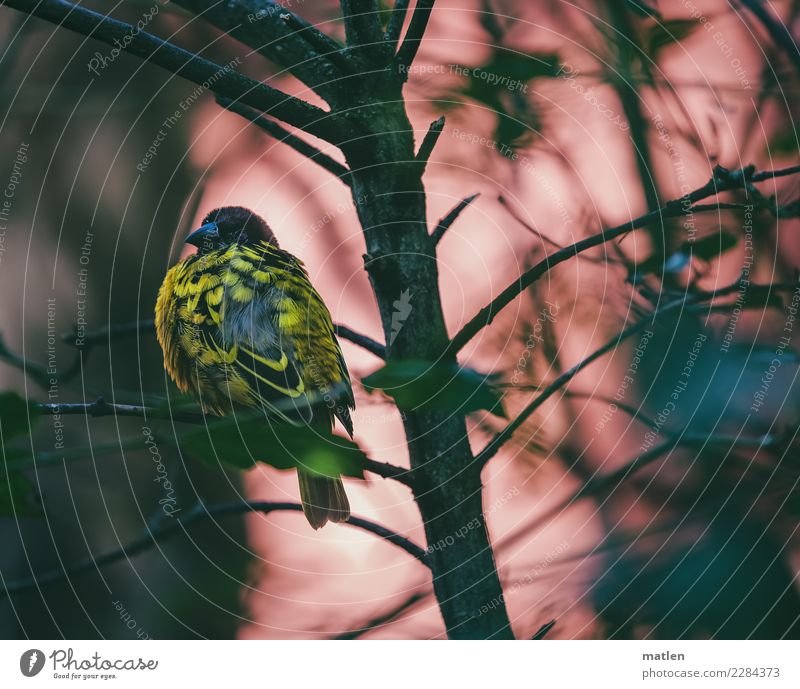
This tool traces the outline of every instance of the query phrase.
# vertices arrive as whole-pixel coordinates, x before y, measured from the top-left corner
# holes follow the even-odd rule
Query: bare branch
[[[384,38],[389,48],[393,54],[395,53],[407,12],[409,4],[409,0],[395,0],[391,15]]]
[[[439,221],[431,234],[431,240],[434,246],[438,245],[444,235],[453,223],[459,216],[463,210],[473,202],[480,194],[476,193],[465,198],[443,217]]]
[[[140,336],[154,332],[155,328],[154,320],[149,319],[145,320],[112,325],[93,331],[86,332],[82,337],[78,338],[74,332],[60,336],[63,341],[77,348],[86,350],[99,344],[132,335]],[[361,347],[381,359],[385,359],[386,349],[384,345],[369,337],[359,333],[344,325],[334,323],[334,329],[338,337],[348,340]]]
[[[345,71],[346,57],[340,53],[342,45],[302,19],[292,14],[289,9],[272,0],[183,0],[173,0],[174,3],[189,10],[286,70],[312,89],[330,103],[346,97],[341,78],[353,70],[348,66]]]
[[[445,117],[441,115],[438,119],[431,123],[417,153],[415,158],[417,162],[421,164],[420,175],[423,174],[430,156],[437,142],[445,124]]]
[[[313,25],[301,19],[289,11],[284,11],[279,16],[296,34],[302,37],[317,54],[328,60],[344,75],[351,75],[354,71],[354,66],[343,52],[340,44],[319,30]]]
[[[290,132],[278,123],[263,116],[258,112],[241,104],[222,97],[217,97],[217,101],[222,107],[243,117],[279,141],[287,145],[314,162],[338,178],[349,187],[350,181],[348,168],[310,144]]]
[[[407,81],[409,69],[415,58],[425,32],[435,0],[417,0],[415,8],[404,39],[394,58],[394,72],[402,82]]]
[[[208,424],[208,418],[202,412],[164,407],[152,407],[137,405],[106,402],[103,397],[99,397],[92,403],[36,403],[35,407],[42,415],[77,415],[95,417],[137,417],[147,419],[161,419],[190,424],[204,425]],[[395,480],[409,487],[413,486],[413,476],[410,470],[387,463],[366,459],[364,469],[381,477]],[[324,396],[320,395],[318,400],[311,396],[308,403],[311,405],[320,402]],[[298,407],[285,404],[284,409],[295,409]],[[280,410],[282,405],[276,401],[273,406]]]
[[[55,583],[83,573],[104,567],[119,561],[132,558],[154,547],[161,541],[175,534],[183,531],[186,527],[209,518],[256,513],[268,514],[279,511],[288,511],[302,513],[302,505],[294,502],[275,502],[253,501],[224,503],[209,506],[197,505],[181,517],[175,518],[168,523],[164,522],[165,517],[148,529],[145,535],[120,548],[97,555],[93,555],[71,566],[52,570],[38,577],[7,582],[4,588],[0,590],[0,598],[49,584]],[[373,534],[386,541],[400,548],[429,568],[428,557],[426,551],[409,539],[379,524],[360,517],[351,516],[345,523]]]
[[[371,55],[378,51],[383,52],[386,48],[381,27],[378,0],[340,0],[343,14],[347,44],[350,49],[355,49],[355,54]]]
[[[5,5],[116,47],[122,46],[121,50],[150,62],[222,96],[237,100],[327,140],[337,140],[341,138],[330,114],[306,102],[238,73],[229,65],[222,66],[130,25],[63,0],[5,0]]]
[[[506,288],[465,325],[452,339],[447,349],[448,353],[455,354],[482,329],[492,323],[497,314],[532,284],[555,266],[568,260],[582,252],[635,230],[662,220],[717,209],[717,204],[693,206],[695,202],[725,191],[744,188],[749,184],[800,172],[800,166],[785,169],[754,173],[753,166],[733,171],[717,166],[711,179],[707,184],[681,198],[667,202],[664,206],[630,221],[588,237],[549,255],[526,271],[514,282]]]
[[[1,332],[0,335],[0,360],[13,367],[18,369],[30,378],[42,388],[46,390],[50,385],[50,380],[53,376],[45,365],[29,361],[22,356],[9,349]],[[60,382],[64,382],[74,377],[81,369],[81,356],[79,352],[75,357],[70,365],[64,370],[60,372],[58,377]]]

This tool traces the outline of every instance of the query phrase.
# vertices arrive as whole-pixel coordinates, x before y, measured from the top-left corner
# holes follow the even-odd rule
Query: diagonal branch
[[[163,68],[219,95],[237,100],[327,140],[336,140],[340,138],[337,125],[328,113],[313,105],[236,72],[230,65],[219,65],[133,26],[63,0],[4,0],[7,6],[67,28],[75,32],[98,40]]]
[[[385,34],[384,38],[390,51],[395,54],[409,4],[409,0],[395,0],[395,1]]]
[[[473,202],[479,196],[478,192],[465,198],[443,217],[439,221],[431,234],[431,240],[434,246],[438,245],[444,235],[453,223],[459,216],[463,210]]]
[[[446,353],[454,354],[461,350],[480,330],[492,323],[497,314],[516,299],[524,290],[557,265],[566,261],[586,250],[601,245],[627,233],[665,219],[718,209],[718,204],[709,204],[702,206],[692,206],[698,201],[726,191],[745,188],[750,184],[800,172],[800,166],[756,173],[752,166],[734,171],[717,166],[711,179],[706,185],[680,198],[668,202],[663,206],[635,219],[586,238],[550,254],[526,271],[473,317],[452,339]]]
[[[341,77],[354,71],[346,56],[341,53],[342,45],[304,20],[291,13],[286,7],[272,0],[173,0],[174,3],[196,14],[219,29],[286,70],[331,103],[347,95],[341,87]]]
[[[438,119],[431,123],[415,157],[416,162],[421,164],[421,168],[419,172],[420,176],[424,174],[425,168],[432,152],[443,130],[445,123],[445,117],[441,115]]]
[[[504,428],[493,437],[476,458],[476,463],[481,466],[491,459],[536,410],[548,399],[565,386],[580,372],[590,364],[618,346],[622,342],[639,332],[653,326],[657,318],[666,313],[701,302],[728,295],[740,289],[740,282],[737,281],[728,286],[712,292],[702,291],[683,296],[670,302],[647,317],[629,326],[577,364],[560,375],[548,385]],[[797,289],[797,284],[776,284],[752,285],[753,290],[779,291]]]
[[[253,109],[226,98],[217,97],[217,101],[220,106],[245,118],[271,136],[292,148],[335,176],[345,184],[349,186],[350,182],[348,168],[301,138],[295,135],[276,122],[265,117]]]
[[[425,32],[435,0],[417,0],[415,8],[404,39],[393,60],[394,72],[402,82],[407,81],[409,69],[415,58]]]
[[[255,513],[268,514],[279,511],[302,512],[302,505],[294,502],[275,502],[253,501],[224,503],[208,506],[200,504],[188,511],[185,515],[165,524],[163,518],[153,526],[149,527],[145,535],[120,548],[98,555],[93,555],[69,567],[49,571],[37,577],[8,582],[0,592],[0,597],[7,596],[49,584],[56,583],[65,579],[134,557],[154,547],[160,542],[196,523],[210,518]],[[429,568],[427,552],[409,539],[379,524],[363,518],[351,516],[345,523],[373,534],[403,550]]]

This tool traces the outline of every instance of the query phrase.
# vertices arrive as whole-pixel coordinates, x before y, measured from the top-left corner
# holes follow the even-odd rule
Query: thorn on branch
[[[544,638],[552,629],[556,625],[556,620],[551,620],[540,627],[540,629],[532,636],[532,640],[540,640]]]
[[[421,167],[419,173],[421,177],[424,174],[425,168],[435,146],[443,130],[445,123],[445,118],[442,114],[438,119],[431,123],[416,155],[415,160]]]
[[[481,194],[476,193],[462,199],[457,205],[442,218],[439,221],[431,234],[431,240],[434,246],[438,245],[444,235],[461,213],[464,210]]]

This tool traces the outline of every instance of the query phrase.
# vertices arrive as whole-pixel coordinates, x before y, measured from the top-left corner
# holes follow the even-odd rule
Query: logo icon
[[[35,649],[31,649],[24,652],[20,659],[20,669],[23,675],[27,677],[31,677],[35,676],[43,669],[45,662],[45,655],[41,650]]]

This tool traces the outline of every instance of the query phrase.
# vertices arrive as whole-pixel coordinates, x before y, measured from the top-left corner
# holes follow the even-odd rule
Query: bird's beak
[[[185,239],[184,242],[195,246],[201,248],[204,243],[208,242],[214,245],[219,238],[219,233],[217,223],[213,222],[203,225],[189,234]]]

